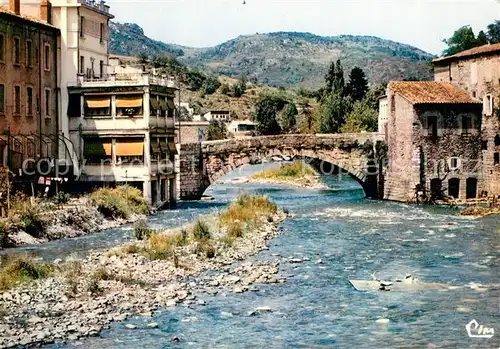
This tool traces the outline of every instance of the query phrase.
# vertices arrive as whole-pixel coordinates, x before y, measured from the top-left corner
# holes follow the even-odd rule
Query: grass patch
[[[298,179],[305,178],[313,176],[317,176],[316,171],[309,165],[299,160],[297,160],[292,163],[281,164],[278,169],[267,170],[253,175],[252,178],[261,179],[274,179],[283,180]]]
[[[206,240],[210,239],[211,235],[209,228],[207,224],[207,223],[200,219],[198,219],[195,223],[191,231],[191,234],[194,240],[200,241],[201,240]]]
[[[12,201],[11,208],[9,212],[9,219],[16,225],[30,235],[34,237],[41,237],[45,231],[46,226],[46,222],[43,220],[42,215],[43,208],[39,202],[35,200],[23,199],[16,196]]]
[[[108,218],[127,218],[133,214],[149,214],[149,207],[140,190],[130,186],[120,186],[115,188],[101,188],[93,192],[90,196],[91,199],[101,213]]]
[[[154,234],[150,236],[148,243],[144,250],[147,256],[152,260],[163,260],[168,259],[174,256],[176,248],[188,244],[187,235],[181,233],[164,235],[160,234]]]
[[[216,253],[216,250],[211,240],[207,239],[203,239],[198,241],[196,246],[196,250],[197,255],[202,256],[208,258],[214,258]]]
[[[23,283],[45,278],[47,277],[55,271],[55,267],[50,264],[34,261],[32,257],[25,255],[24,256],[4,257],[2,260],[0,274],[0,290],[4,291]]]
[[[138,240],[145,240],[149,238],[154,232],[147,224],[145,220],[139,220],[134,226],[134,237]]]

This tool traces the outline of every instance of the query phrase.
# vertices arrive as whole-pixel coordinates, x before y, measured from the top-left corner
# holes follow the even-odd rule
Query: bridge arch
[[[342,173],[355,179],[363,188],[367,197],[378,198],[378,169],[373,160],[374,154],[374,144],[379,138],[379,134],[366,133],[362,134],[312,135],[288,135],[255,137],[207,142],[197,145],[181,146],[180,186],[181,194],[181,199],[198,199],[209,185],[213,184],[220,178],[246,164],[261,164],[264,160],[281,159],[313,159],[328,163],[341,169]],[[191,151],[191,164],[190,173],[184,173],[182,164],[188,156],[189,151]]]

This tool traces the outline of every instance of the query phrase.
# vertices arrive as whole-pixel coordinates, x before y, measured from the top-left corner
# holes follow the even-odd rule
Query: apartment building
[[[29,182],[37,182],[39,175],[54,177],[54,166],[59,153],[58,149],[61,144],[65,147],[65,142],[58,137],[58,64],[56,55],[59,32],[58,28],[50,24],[47,7],[39,7],[40,20],[22,14],[19,1],[12,0],[8,3],[0,3],[0,155],[2,167],[8,168],[13,176],[15,186],[25,184],[30,187]],[[60,153],[70,161],[69,154],[63,149]],[[45,166],[37,166],[41,160],[45,161]]]

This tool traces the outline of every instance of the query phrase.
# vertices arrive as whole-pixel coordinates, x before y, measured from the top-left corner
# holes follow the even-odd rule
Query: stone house
[[[464,91],[472,97],[478,99],[483,102],[482,119],[482,136],[483,142],[482,153],[482,167],[485,184],[484,189],[489,195],[500,195],[500,67],[500,44],[489,44],[458,53],[454,55],[440,58],[433,60],[436,81],[451,83]]]
[[[46,6],[39,11],[45,19],[44,21],[21,14],[19,0],[11,0],[8,5],[0,5],[0,153],[2,166],[7,166],[21,180],[36,180],[33,176],[39,176],[41,171],[19,171],[24,163],[27,167],[36,169],[35,163],[42,159],[47,159],[47,164],[57,157],[59,144],[58,137],[58,105],[57,101],[58,81],[57,43],[59,35],[59,29],[50,24]],[[50,169],[43,169],[47,176]]]
[[[230,111],[224,110],[212,110],[214,111],[210,111],[203,115],[206,121],[210,121],[215,120],[221,122],[230,122],[231,120],[231,115]]]
[[[481,158],[481,117],[482,103],[460,89],[449,83],[435,82],[391,82],[388,86],[386,96],[379,102],[386,105],[387,114],[381,117],[387,120],[382,126],[386,131],[385,135],[388,146],[388,163],[385,175],[384,198],[397,201],[416,201],[422,196],[438,199],[442,195],[463,199],[476,198],[485,185],[480,166],[477,166]]]

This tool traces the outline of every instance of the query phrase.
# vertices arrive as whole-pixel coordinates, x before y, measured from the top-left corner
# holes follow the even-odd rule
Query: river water
[[[310,190],[271,185],[242,184],[236,185],[215,185],[210,190],[216,202],[185,203],[173,211],[165,211],[150,219],[156,227],[168,227],[191,221],[197,216],[222,208],[241,191],[268,195],[282,207],[289,209],[293,216],[283,223],[284,234],[271,242],[270,249],[259,254],[255,259],[273,261],[282,257],[306,258],[302,264],[291,264],[282,260],[279,273],[290,276],[285,284],[258,285],[259,291],[240,294],[229,293],[202,297],[209,303],[205,306],[181,307],[165,310],[150,319],[135,317],[124,323],[116,323],[96,337],[68,344],[69,348],[320,348],[500,348],[500,221],[497,215],[474,220],[457,216],[457,211],[445,208],[416,206],[395,203],[365,200],[361,189],[354,180],[325,178],[332,190]],[[132,229],[126,227],[75,239],[55,242],[41,247],[28,248],[49,259],[76,253],[84,254],[89,247],[109,246],[130,238]],[[430,290],[417,292],[358,292],[349,284],[348,279],[371,279],[373,274],[382,279],[401,278],[406,272],[426,282],[438,282],[462,287],[445,291]],[[485,326],[494,328],[496,332],[492,338],[469,338],[465,326],[473,319]],[[270,306],[275,312],[252,316],[248,313],[259,306]],[[233,176],[245,175],[255,170],[248,167]],[[145,326],[153,320],[160,326],[154,330]],[[134,330],[124,329],[127,322],[139,326]],[[199,322],[181,321],[190,317],[198,317]],[[175,335],[181,339],[180,343],[170,342]]]

